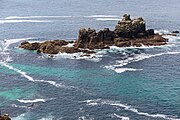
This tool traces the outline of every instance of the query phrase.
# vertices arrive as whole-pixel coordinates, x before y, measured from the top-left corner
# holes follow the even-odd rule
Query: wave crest
[[[155,118],[162,118],[168,120],[180,120],[179,118],[176,117],[178,116],[173,116],[161,114],[157,113],[158,114],[153,114],[142,112],[141,112],[137,109],[129,105],[123,104],[119,102],[121,101],[113,101],[98,99],[94,99],[96,100],[86,100],[82,102],[87,103],[87,105],[93,106],[100,105],[108,105],[118,107],[124,108],[124,110],[126,110],[136,113],[136,114],[145,116]],[[119,117],[119,115],[115,114],[118,115],[115,117]],[[120,117],[122,117],[121,115]]]

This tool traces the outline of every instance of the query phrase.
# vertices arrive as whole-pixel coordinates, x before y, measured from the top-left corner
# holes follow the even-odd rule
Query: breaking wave
[[[32,82],[38,82],[47,83],[56,87],[58,88],[62,87],[60,88],[73,89],[77,87],[71,86],[67,86],[60,83],[57,83],[54,81],[38,80],[32,79],[34,78],[28,75],[27,74],[27,73],[22,71],[18,69],[13,67],[14,66],[11,66],[6,63],[0,62],[0,65],[8,68],[9,69],[14,71],[20,74],[21,74],[21,76],[27,79]]]
[[[115,114],[113,114],[112,117],[116,117],[121,119],[122,120],[130,120],[129,117],[122,116]]]
[[[44,102],[51,100],[53,100],[53,98],[49,99],[41,99],[27,100],[21,99],[17,99],[18,102],[25,103],[31,103]]]
[[[94,99],[96,100],[88,100],[82,101],[88,105],[93,106],[103,105],[107,105],[123,108],[125,110],[127,110],[137,114],[139,115],[155,118],[162,118],[168,120],[180,120],[179,118],[176,117],[178,116],[173,116],[161,114],[156,113],[158,114],[153,114],[142,112],[141,112],[137,109],[132,106],[120,103],[119,101],[113,101],[98,99]],[[114,115],[117,117],[123,117],[116,114]],[[128,120],[128,118],[124,119],[126,120],[126,119]]]
[[[11,23],[42,23],[47,22],[51,22],[53,21],[45,20],[0,20],[0,24]]]
[[[105,66],[105,68],[112,70],[113,70],[118,73],[121,73],[127,71],[134,71],[141,70],[143,69],[128,68],[120,68],[122,67],[132,63],[144,60],[149,58],[156,57],[164,55],[169,55],[180,54],[180,52],[163,52],[165,53],[160,53],[152,55],[150,54],[140,53],[142,54],[137,54],[132,57],[127,57],[126,59],[120,60],[116,60],[116,64],[114,65]]]
[[[117,73],[122,73],[128,71],[142,71],[144,69],[140,69],[128,68],[113,68],[115,69],[111,69],[113,70]]]
[[[70,18],[74,16],[10,16],[5,18],[6,20],[17,19],[27,19],[40,18]]]
[[[27,106],[22,106],[14,104],[13,104],[10,106],[17,108],[22,108],[29,109],[33,109],[33,107]],[[14,120],[14,119],[13,118],[13,120]],[[24,120],[24,119],[23,118],[23,120]]]
[[[95,20],[100,21],[118,21],[120,19],[116,18],[98,18]]]
[[[84,60],[95,62],[98,62],[102,60],[102,58],[100,58],[104,56],[103,55],[97,54],[91,54],[87,56],[83,53],[81,52],[77,53],[72,53],[74,54],[65,53],[60,53],[56,55],[55,54],[55,59],[61,59],[62,58],[69,59]]]
[[[94,18],[116,18],[120,16],[114,15],[91,15],[89,16],[85,16],[83,17]]]

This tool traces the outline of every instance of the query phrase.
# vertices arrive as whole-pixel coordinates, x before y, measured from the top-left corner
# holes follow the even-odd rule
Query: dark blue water
[[[145,47],[137,48],[133,47],[127,48],[119,48],[112,46],[110,50],[97,50],[97,54],[90,57],[84,58],[79,57],[81,53],[73,54],[68,54],[60,53],[50,60],[46,55],[38,54],[34,51],[21,50],[17,47],[21,42],[26,40],[31,41],[41,41],[55,39],[60,39],[73,40],[77,39],[78,30],[83,27],[87,28],[90,27],[99,30],[107,27],[113,30],[118,20],[125,13],[130,13],[133,18],[142,16],[146,20],[147,28],[153,28],[159,33],[168,33],[174,30],[180,30],[180,4],[178,0],[158,0],[154,1],[144,0],[115,0],[111,1],[95,0],[87,1],[89,0],[60,0],[62,1],[54,0],[0,0],[0,108],[2,113],[9,113],[13,120],[107,120],[176,120],[180,120],[180,35],[174,36],[163,36],[169,39],[168,45],[159,47]]]

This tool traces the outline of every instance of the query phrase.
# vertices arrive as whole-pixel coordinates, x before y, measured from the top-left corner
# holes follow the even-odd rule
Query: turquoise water
[[[169,39],[168,45],[160,47],[147,47],[137,48],[133,47],[127,48],[119,48],[112,46],[110,50],[98,50],[94,57],[84,58],[80,58],[80,53],[76,54],[59,54],[50,59],[46,55],[38,54],[34,51],[23,50],[16,47],[23,41],[42,41],[52,39],[57,39],[76,40],[79,28],[84,27],[92,27],[98,30],[108,26],[112,31],[119,18],[125,13],[129,13],[134,17],[141,16],[145,18],[148,28],[155,28],[157,33],[169,33],[174,30],[179,30],[180,22],[180,17],[176,15],[180,14],[180,6],[178,0],[169,0],[165,1],[161,0],[151,1],[146,0],[142,1],[139,0],[135,1],[131,0],[127,1],[119,0],[110,1],[94,0],[90,2],[86,0],[82,1],[76,0],[65,1],[65,0],[58,1],[56,0],[52,1],[46,0],[41,1],[29,0],[8,0],[1,1],[0,8],[0,81],[0,108],[2,113],[9,113],[13,120],[107,120],[180,120],[180,51],[180,35],[174,36],[163,36]],[[34,103],[33,107],[30,106]]]

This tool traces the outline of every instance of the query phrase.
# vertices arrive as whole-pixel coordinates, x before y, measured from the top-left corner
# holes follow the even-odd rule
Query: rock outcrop
[[[96,52],[88,50],[84,50],[74,47],[69,47],[65,46],[69,43],[72,43],[72,41],[68,42],[63,40],[53,40],[51,41],[47,41],[40,43],[34,42],[36,43],[31,43],[26,41],[21,43],[22,44],[18,47],[29,50],[37,50],[38,53],[56,54],[60,53],[58,52],[65,53],[70,53],[83,52],[89,54],[94,53]]]
[[[165,45],[168,40],[164,38],[160,35],[154,33],[154,29],[152,29],[146,30],[146,26],[145,22],[143,18],[132,19],[131,20],[130,15],[125,14],[122,18],[122,20],[118,21],[117,25],[115,27],[114,31],[109,30],[109,28],[104,28],[104,29],[97,32],[95,31],[97,30],[89,28],[87,29],[83,28],[79,30],[78,38],[79,39],[74,42],[74,46],[72,47],[67,47],[66,45],[71,42],[68,42],[63,40],[59,40],[47,41],[41,43],[37,43],[37,42],[33,43],[25,42],[21,43],[20,48],[22,48],[30,50],[37,50],[37,52],[41,53],[56,54],[60,52],[73,53],[79,52],[83,52],[89,54],[95,53],[92,50],[97,49],[108,49],[110,45],[111,46],[114,45],[120,47],[126,47],[135,46],[139,47],[144,45],[149,46]],[[90,50],[86,50],[89,49],[91,49]]]
[[[133,21],[130,17],[130,15],[125,14],[122,19],[123,20],[118,21],[117,25],[115,26],[115,30],[113,31],[111,31],[107,28],[98,32],[97,32],[93,29],[88,28],[87,30],[84,28],[80,29],[79,31],[78,40],[76,41],[74,46],[78,48],[98,49],[108,48],[111,45],[115,45],[121,47],[137,46],[148,45],[148,46],[153,45],[162,45],[166,44],[167,40],[161,36],[157,34],[154,33],[154,29],[152,29],[146,30],[146,27],[144,19],[142,18],[133,19]]]

